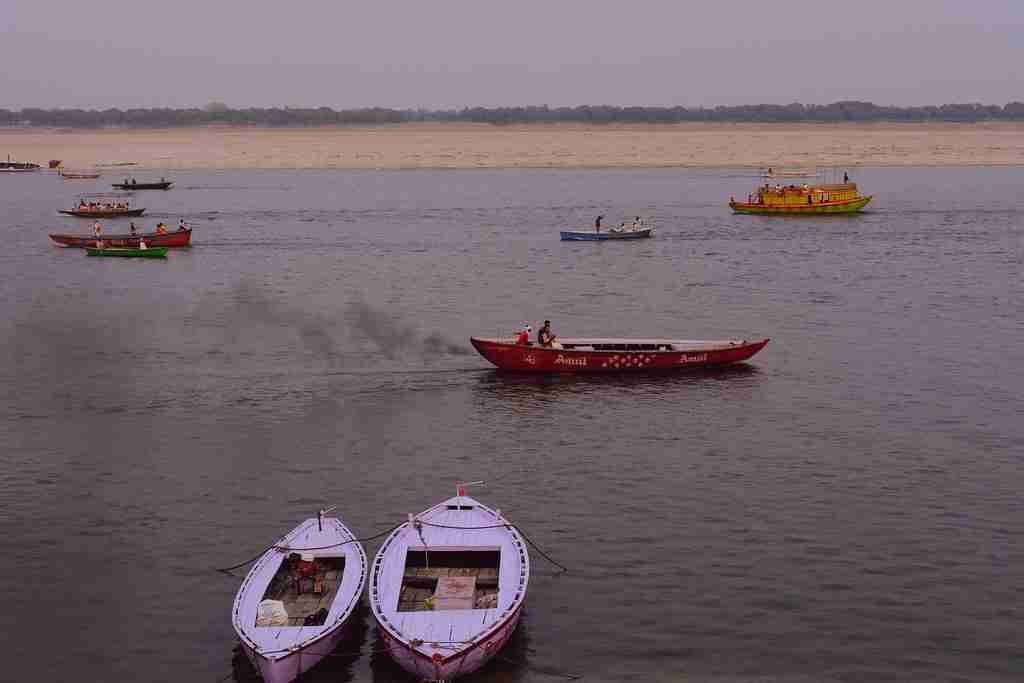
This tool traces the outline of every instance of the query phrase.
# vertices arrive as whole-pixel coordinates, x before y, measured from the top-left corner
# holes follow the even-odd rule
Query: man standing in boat
[[[601,222],[605,216],[601,215],[600,215],[596,218],[595,223],[595,232],[600,233],[601,226]]]

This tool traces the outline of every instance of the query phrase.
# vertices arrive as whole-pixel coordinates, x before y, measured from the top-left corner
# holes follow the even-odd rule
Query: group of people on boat
[[[131,179],[125,178],[122,184],[125,185],[136,185],[138,184],[135,178],[133,176]],[[161,176],[160,183],[165,183],[167,182],[164,177]]]
[[[78,211],[103,211],[126,210],[130,209],[130,205],[128,201],[118,202],[111,201],[109,202],[100,202],[87,200],[83,198],[79,200]]]
[[[98,241],[101,237],[102,233],[102,224],[97,220],[93,226],[93,235]],[[169,230],[165,223],[161,222],[157,224],[155,234],[162,235],[168,234]],[[129,233],[132,237],[138,235],[138,229],[133,220],[129,226]],[[183,219],[179,219],[177,231],[181,232],[189,229]]]
[[[609,231],[614,233],[630,231],[639,231],[645,229],[645,225],[643,219],[637,215],[630,225],[625,221],[621,221],[620,226],[610,228]],[[602,223],[604,216],[602,215],[598,215],[595,220],[595,232],[601,232]]]
[[[536,339],[536,345],[549,348],[561,348],[561,344],[557,340],[557,336],[552,332],[550,320],[545,320],[542,327],[538,331]],[[532,345],[530,339],[533,329],[530,324],[524,322],[522,329],[516,334],[516,344],[526,346]]]

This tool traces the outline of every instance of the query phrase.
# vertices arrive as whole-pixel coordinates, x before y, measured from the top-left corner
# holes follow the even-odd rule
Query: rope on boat
[[[314,547],[298,548],[280,545],[276,543],[265,548],[256,555],[251,558],[230,567],[216,568],[218,572],[229,574],[235,569],[251,564],[260,558],[269,551],[275,549],[285,552],[300,552],[331,549],[343,546],[350,543],[359,542],[365,542],[377,539],[391,533],[402,525],[404,522],[375,535],[362,538],[354,538],[337,543],[324,546]]]
[[[265,548],[256,555],[242,562],[228,567],[216,568],[218,572],[229,574],[234,570],[253,563],[269,551],[275,549],[285,552],[302,552],[332,549],[356,542],[362,543],[378,539],[393,532],[408,522],[402,522],[370,537],[355,538],[329,545],[313,547],[297,547],[283,546],[276,543]],[[444,525],[418,520],[424,526],[460,530],[476,530],[511,527],[516,529],[528,544],[550,563],[565,572],[569,572],[569,568],[555,560],[534,542],[519,525],[509,523],[483,526],[467,527]],[[426,549],[426,541],[423,545]],[[422,540],[422,531],[420,535]]]
[[[471,527],[467,527],[444,525],[423,521],[422,525],[440,528],[462,530],[473,530],[488,529],[510,527],[514,528],[527,542],[531,546],[543,557],[553,565],[561,569],[563,573],[569,571],[568,567],[556,561],[535,543],[525,532],[519,525],[510,523],[504,524],[491,525]]]

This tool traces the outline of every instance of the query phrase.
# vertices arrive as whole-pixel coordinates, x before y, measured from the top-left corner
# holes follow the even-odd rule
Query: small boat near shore
[[[707,368],[746,361],[765,347],[770,339],[705,341],[701,340],[625,339],[588,338],[584,339],[558,339],[558,343],[551,346],[517,343],[516,339],[494,339],[471,337],[471,344],[487,360],[502,370],[529,372],[604,372],[649,371],[689,368]]]
[[[59,175],[66,180],[97,179],[101,176],[101,172],[93,170],[66,170],[61,167],[57,169]]]
[[[6,161],[0,161],[0,173],[20,173],[37,171],[41,168],[39,164],[28,162],[18,162],[12,161],[9,154]]]
[[[284,683],[294,680],[333,652],[346,634],[346,627],[358,605],[367,579],[367,559],[363,547],[350,530],[337,518],[325,516],[328,511],[320,511],[316,518],[307,519],[279,540],[254,563],[236,595],[232,612],[232,622],[247,657],[267,683]]]
[[[150,247],[159,247],[178,248],[190,246],[192,231],[191,227],[186,229],[163,233],[157,232],[150,233],[102,235],[99,239],[106,247],[125,248],[138,248],[141,239]],[[98,239],[95,235],[79,235],[55,233],[49,235],[50,239],[58,245],[63,247],[84,248],[96,248]]]
[[[115,183],[111,186],[117,189],[132,191],[137,190],[167,190],[173,185],[173,181],[167,181],[162,179],[158,182],[148,182],[138,183],[133,179],[130,181],[126,181],[122,183]]]
[[[478,670],[502,649],[516,628],[526,596],[530,570],[526,543],[513,525],[498,512],[467,496],[461,484],[456,495],[413,517],[387,537],[374,561],[370,583],[371,608],[389,653],[402,668],[424,680],[446,680]]]
[[[560,237],[562,241],[599,241],[616,240],[643,239],[652,237],[654,233],[654,228],[635,229],[626,229],[622,230],[614,229],[601,232],[593,231],[560,231]]]

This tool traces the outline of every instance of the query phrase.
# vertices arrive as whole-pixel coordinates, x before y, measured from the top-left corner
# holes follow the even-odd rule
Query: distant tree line
[[[0,126],[72,127],[77,128],[122,127],[175,127],[213,125],[254,126],[283,126],[370,125],[433,121],[507,124],[569,122],[586,123],[764,122],[974,122],[1004,120],[1024,120],[1024,102],[1014,102],[1004,105],[958,104],[912,107],[879,106],[869,102],[845,101],[824,105],[777,105],[761,104],[704,108],[589,105],[569,107],[527,106],[523,107],[467,108],[456,110],[403,110],[384,108],[342,109],[320,108],[230,108],[217,101],[203,108],[174,109],[166,108],[105,109],[101,110],[28,108],[17,111],[0,109]]]

